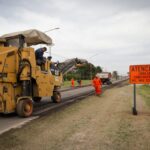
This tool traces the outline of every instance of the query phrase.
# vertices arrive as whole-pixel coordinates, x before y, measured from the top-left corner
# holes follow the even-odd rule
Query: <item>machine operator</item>
[[[41,65],[45,64],[45,58],[43,57],[44,53],[47,49],[46,47],[41,47],[43,48],[40,48],[35,51],[36,61],[37,65],[43,66]]]

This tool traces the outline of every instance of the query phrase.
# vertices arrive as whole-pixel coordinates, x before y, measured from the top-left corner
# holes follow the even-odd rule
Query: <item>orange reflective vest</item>
[[[72,79],[71,82],[72,87],[74,87],[74,79]]]
[[[93,86],[95,87],[96,86],[101,86],[102,84],[101,80],[102,79],[98,78],[95,77],[92,82],[93,82]]]
[[[95,77],[92,82],[94,87],[95,87],[95,93],[96,95],[100,95],[102,92],[102,88],[101,90],[102,84],[101,79],[96,77]]]

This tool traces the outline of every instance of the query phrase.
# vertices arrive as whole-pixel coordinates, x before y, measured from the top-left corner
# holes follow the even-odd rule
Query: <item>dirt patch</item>
[[[61,110],[52,114],[43,117],[30,123],[21,129],[13,130],[0,136],[0,150],[25,150],[29,149],[42,150],[86,150],[84,149],[91,150],[128,150],[128,149],[135,150],[149,150],[150,148],[149,139],[150,141],[150,111],[143,101],[141,96],[137,95],[137,108],[139,115],[137,116],[133,116],[131,111],[133,94],[132,90],[132,86],[126,86],[117,87],[112,89],[106,90],[101,97],[92,96],[82,101],[80,101]]]

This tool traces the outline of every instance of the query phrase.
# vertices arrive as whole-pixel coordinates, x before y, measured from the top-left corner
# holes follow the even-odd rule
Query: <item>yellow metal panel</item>
[[[53,95],[54,81],[53,83],[54,80],[52,76],[48,73],[43,73],[41,72],[40,74],[40,71],[36,79],[38,88],[39,95],[40,97],[45,96],[52,96]]]
[[[24,58],[29,60],[32,66],[32,67],[36,67],[36,61],[35,56],[35,52],[33,48],[24,48],[22,52],[22,59],[24,59]]]
[[[2,101],[2,95],[0,95],[0,112],[4,112],[4,105]]]
[[[16,74],[14,73],[6,73],[6,75],[5,76],[0,78],[0,82],[7,82],[16,83],[17,81]]]
[[[62,77],[63,79],[62,74],[59,76],[54,76],[54,85],[57,86],[61,86],[62,84]]]
[[[14,112],[15,110],[16,104],[15,106],[14,92],[15,94],[14,89],[12,85],[13,84],[7,83],[0,83],[0,93],[1,97],[0,95],[0,100],[2,104],[2,110],[5,114],[6,113]],[[4,104],[7,104],[5,106],[7,107],[5,108],[4,109]]]
[[[16,68],[15,67],[16,61],[15,52],[13,51],[11,52],[10,52],[7,54],[4,66],[4,71],[3,69],[4,72],[15,73],[16,72]]]
[[[0,77],[0,81],[5,82],[16,82],[16,50],[18,50],[14,47],[0,47],[0,72],[1,73],[3,77]]]

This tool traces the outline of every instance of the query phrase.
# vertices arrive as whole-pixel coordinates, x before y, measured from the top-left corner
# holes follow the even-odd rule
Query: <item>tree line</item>
[[[69,72],[65,75],[64,76],[64,80],[71,80],[73,78],[76,80],[88,80],[92,79],[95,75],[97,73],[98,73],[102,72],[102,68],[99,66],[94,66],[93,64],[89,63],[87,64],[86,64],[83,66],[82,66],[75,68]]]

